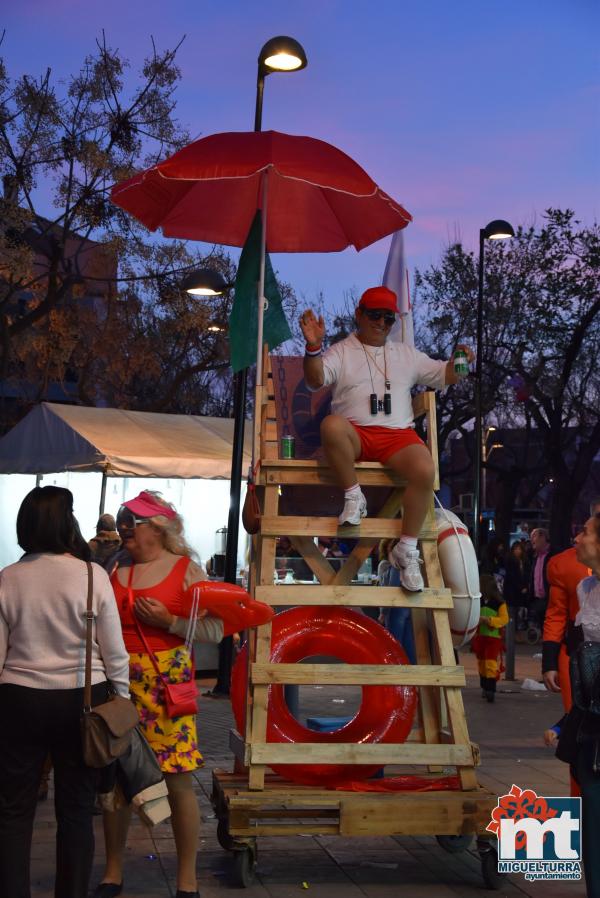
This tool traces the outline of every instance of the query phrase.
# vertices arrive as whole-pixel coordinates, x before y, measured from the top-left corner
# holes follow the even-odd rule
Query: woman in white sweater
[[[49,753],[53,761],[57,831],[55,898],[81,898],[87,894],[94,849],[92,819],[95,796],[96,772],[83,763],[80,729],[83,702],[85,654],[88,549],[73,513],[73,497],[70,490],[51,486],[33,489],[22,502],[17,519],[17,540],[25,553],[19,561],[0,572],[0,828],[0,895],[4,898],[28,898],[31,841],[38,785],[45,759]],[[124,645],[115,598],[105,570],[93,564],[92,705],[106,701],[110,685],[122,696],[129,695],[129,658]]]

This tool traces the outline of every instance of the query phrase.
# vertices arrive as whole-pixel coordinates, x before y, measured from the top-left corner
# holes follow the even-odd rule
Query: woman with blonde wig
[[[192,553],[184,538],[182,521],[176,510],[157,493],[145,491],[123,504],[117,515],[117,528],[128,556],[111,575],[125,643],[130,656],[131,694],[140,714],[141,726],[157,757],[167,783],[177,858],[177,898],[197,898],[196,859],[201,816],[193,788],[193,771],[204,764],[198,746],[195,714],[169,718],[166,708],[163,685],[146,650],[147,644],[158,664],[162,675],[171,683],[185,682],[194,678],[192,659],[183,644],[191,611],[194,587],[207,578],[202,569],[191,557]],[[96,898],[113,898],[121,893],[123,886],[123,857],[130,816],[130,808],[104,813],[106,864],[104,878],[95,891]],[[224,634],[222,621],[201,611],[195,635],[199,641],[219,642]],[[146,642],[146,646],[140,637],[140,627]]]

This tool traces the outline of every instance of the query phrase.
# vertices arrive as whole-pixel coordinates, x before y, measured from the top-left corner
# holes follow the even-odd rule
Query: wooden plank
[[[334,807],[317,808],[313,806],[299,807],[289,806],[288,802],[279,804],[268,801],[268,807],[264,807],[262,802],[254,811],[249,812],[250,804],[245,807],[246,816],[252,817],[256,821],[276,820],[280,819],[281,823],[292,822],[295,820],[310,819],[314,820],[318,818],[329,819],[339,818],[339,803]]]
[[[284,836],[288,835],[293,836],[302,835],[306,836],[335,835],[339,834],[339,822],[330,823],[326,822],[315,824],[305,824],[291,820],[290,822],[268,823],[253,822],[248,826],[239,826],[230,822],[228,827],[229,833],[233,836]]]
[[[262,685],[255,686],[248,677],[247,719],[246,736],[248,743],[258,742],[262,743],[266,740],[268,688]],[[275,539],[263,538],[259,539],[259,574],[258,585],[272,584],[275,564]],[[271,623],[257,628],[254,657],[255,662],[269,662],[271,654]],[[265,486],[264,513],[277,516],[279,497],[277,485]],[[253,789],[262,789],[264,785],[265,766],[251,766],[249,773],[249,786]]]
[[[437,492],[440,488],[439,467],[438,436],[437,421],[435,393],[431,392],[431,403],[430,410],[427,416],[427,444],[433,459],[435,470],[433,490]]]
[[[262,520],[261,531],[264,536],[302,536],[306,535],[335,536],[351,538],[365,538],[377,541],[386,538],[395,538],[400,536],[402,532],[402,521],[394,519],[374,518],[365,518],[358,526],[339,526],[337,517],[287,516],[272,517],[265,515]],[[437,540],[437,532],[431,531],[422,531],[419,539]]]
[[[358,571],[369,556],[379,540],[376,537],[371,539],[360,539],[351,552],[348,558],[335,575],[333,582],[337,585],[342,585],[348,588],[352,580],[356,578]]]
[[[319,813],[326,808],[334,809],[339,807],[344,799],[350,799],[359,806],[364,802],[367,806],[372,800],[377,804],[401,805],[416,799],[420,802],[439,802],[444,806],[450,796],[462,796],[463,800],[474,801],[489,801],[492,808],[497,804],[497,797],[480,786],[466,794],[460,791],[439,791],[435,790],[424,792],[405,791],[398,793],[361,793],[338,790],[319,789],[313,786],[305,786],[285,780],[276,774],[266,773],[264,791],[259,793],[249,791],[247,785],[247,777],[243,774],[215,768],[213,772],[213,793],[226,799],[232,809],[245,808],[247,813],[258,814],[266,808],[278,807],[283,810],[290,810],[304,808],[312,808]],[[478,746],[471,746],[475,751]]]
[[[400,587],[351,586],[344,584],[321,585],[315,584],[297,584],[293,585],[282,584],[269,586],[260,586],[256,588],[256,599],[272,605],[328,605],[382,607],[394,607],[448,609],[453,607],[452,595],[449,589],[425,589],[419,593],[406,592]]]
[[[258,585],[272,585],[273,581],[275,566],[276,542],[275,538],[265,538],[270,535],[264,532],[261,524],[261,532],[259,540],[259,555],[260,561],[259,570]],[[266,515],[277,520],[279,500],[279,494],[277,486],[271,485],[264,488],[263,519]]]
[[[260,474],[260,483],[275,483],[285,485],[322,485],[337,486],[337,482],[328,467],[291,469],[287,468],[268,468],[265,464],[265,470]],[[378,469],[357,470],[357,480],[362,486],[401,487],[406,486],[406,481],[389,469],[378,466]]]
[[[329,584],[335,579],[336,572],[319,550],[312,537],[308,536],[292,536],[291,541],[294,546],[299,552],[321,584]]]
[[[349,664],[317,664],[253,663],[251,667],[251,679],[256,684],[302,684],[355,685],[466,686],[464,668],[456,665],[447,666],[433,665],[422,667],[410,665],[375,664],[371,665]]]
[[[444,693],[448,715],[448,721],[454,743],[464,744],[469,741],[468,730],[461,691],[453,688],[447,688]],[[445,611],[433,610],[431,614],[434,640],[440,662],[445,665],[454,658],[454,652],[451,636],[448,616]],[[443,583],[436,545],[423,545],[422,550],[428,577],[428,582],[432,587]],[[466,767],[458,770],[462,788],[466,790],[471,790],[477,787],[476,776],[471,764]]]
[[[315,470],[322,469],[327,471],[328,467],[325,459],[305,459],[296,458],[292,459],[281,459],[276,462],[272,461],[265,462],[265,470]],[[355,465],[357,472],[366,471],[375,471],[382,470],[382,465],[378,462],[356,462]]]
[[[473,756],[470,745],[381,744],[317,743],[281,744],[256,742],[250,746],[250,759],[252,764],[378,764],[382,766],[386,764],[433,764],[447,766],[465,766],[473,763]],[[256,687],[257,691],[266,687]]]
[[[276,422],[267,418],[266,413],[266,406],[265,408],[265,416],[263,434],[263,438],[268,441],[278,443],[278,438],[277,427]]]
[[[255,743],[263,743],[266,737],[267,717],[268,687],[264,686],[254,686],[251,710],[251,730],[247,756],[249,768],[248,779],[249,789],[262,790],[264,786],[265,767],[258,757],[253,755],[252,748]]]
[[[425,743],[430,744],[439,742],[439,731],[440,727],[435,696],[432,689],[422,688],[419,693],[418,716],[425,735]],[[429,631],[426,609],[416,609],[411,613],[415,643],[415,651],[418,665],[428,665],[432,663],[429,641]]]
[[[497,801],[494,796],[482,795],[472,798],[470,793],[448,792],[444,800],[437,797],[431,801],[431,793],[414,794],[394,802],[381,802],[378,796],[370,795],[367,800],[354,801],[352,797],[345,798],[341,801],[339,835],[352,836],[398,835],[446,835],[483,834],[490,820],[492,811]]]
[[[412,400],[412,405],[414,417],[417,418],[429,413],[431,408],[431,396],[435,395],[432,391],[423,391],[425,392],[420,392],[415,395]]]

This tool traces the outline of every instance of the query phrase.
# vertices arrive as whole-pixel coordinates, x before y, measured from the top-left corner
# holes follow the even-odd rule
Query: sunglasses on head
[[[147,523],[146,519],[136,517],[130,510],[125,508],[120,510],[117,515],[116,522],[117,530],[134,530],[137,525]]]
[[[366,308],[361,310],[370,321],[376,322],[383,318],[385,325],[390,326],[395,322],[396,316],[394,312],[375,309]]]

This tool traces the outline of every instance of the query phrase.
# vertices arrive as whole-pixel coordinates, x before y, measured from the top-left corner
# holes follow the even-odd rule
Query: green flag
[[[258,302],[257,297],[260,266],[261,228],[261,212],[257,211],[240,257],[235,283],[234,301],[231,313],[229,335],[232,371],[236,372],[255,364],[257,355],[258,323]],[[282,306],[282,300],[268,253],[265,260],[265,285],[264,294],[267,301],[263,323],[263,341],[272,349],[292,337]]]

